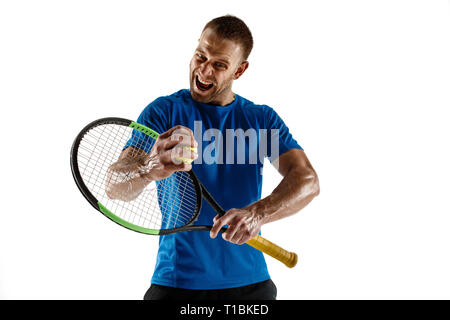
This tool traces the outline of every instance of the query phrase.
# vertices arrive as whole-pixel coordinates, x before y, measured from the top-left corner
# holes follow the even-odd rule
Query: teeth
[[[197,77],[198,81],[202,84],[205,85],[209,85],[213,83],[209,83],[201,80],[200,77]]]

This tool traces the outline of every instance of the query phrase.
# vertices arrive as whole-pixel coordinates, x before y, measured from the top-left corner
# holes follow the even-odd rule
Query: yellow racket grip
[[[258,235],[245,243],[263,252],[280,261],[284,263],[287,267],[292,268],[297,264],[298,258],[297,254],[293,252],[290,252],[280,247],[266,239]]]
[[[177,157],[176,160],[178,160],[188,164],[192,163],[195,160],[191,159],[182,157]],[[189,147],[185,146],[182,148],[187,149],[188,149],[192,151],[197,152],[197,148],[193,147]]]

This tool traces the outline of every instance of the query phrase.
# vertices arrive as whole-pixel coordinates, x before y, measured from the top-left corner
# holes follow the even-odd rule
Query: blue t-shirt
[[[137,121],[160,133],[164,132],[177,125],[182,125],[191,129],[198,143],[199,158],[193,163],[193,170],[202,183],[224,210],[245,207],[261,198],[263,161],[266,156],[272,161],[285,152],[294,148],[301,149],[282,120],[273,109],[265,105],[258,105],[236,94],[233,102],[226,106],[217,106],[198,102],[192,99],[190,92],[185,89],[168,96],[158,98],[144,109]],[[212,240],[206,231],[192,231],[160,236],[156,265],[151,283],[167,286],[191,289],[219,289],[243,286],[270,279],[263,253],[245,244],[237,245],[224,240],[219,236]],[[201,225],[212,225],[213,219],[217,214],[204,200],[199,217],[195,224]]]

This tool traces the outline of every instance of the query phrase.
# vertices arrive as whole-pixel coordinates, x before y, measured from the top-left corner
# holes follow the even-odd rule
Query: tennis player
[[[160,180],[179,170],[194,170],[199,179],[216,200],[228,212],[220,218],[209,205],[204,204],[197,224],[207,225],[214,221],[212,232],[184,232],[161,236],[156,264],[150,287],[143,299],[178,299],[201,300],[234,299],[265,300],[276,299],[277,290],[269,275],[263,253],[243,243],[257,235],[264,224],[292,215],[306,206],[320,192],[317,175],[299,144],[292,136],[284,122],[272,108],[266,105],[257,105],[232,91],[233,82],[241,77],[249,66],[248,58],[253,46],[253,38],[247,25],[239,18],[228,15],[216,18],[207,23],[202,32],[190,64],[190,88],[156,99],[143,110],[137,121],[161,133],[150,153],[150,160],[147,171],[134,180],[129,190],[130,197],[140,193],[150,181]],[[284,178],[268,197],[261,199],[262,171],[264,156],[275,166]],[[130,153],[125,149],[116,165],[129,161]],[[228,226],[227,231],[218,236],[220,228]],[[190,150],[179,146],[196,148],[197,152]],[[114,195],[114,186],[109,186],[110,193]],[[182,150],[184,161],[179,161]]]

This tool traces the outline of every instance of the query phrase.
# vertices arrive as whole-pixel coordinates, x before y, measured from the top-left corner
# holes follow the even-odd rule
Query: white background
[[[1,140],[0,299],[141,299],[150,282],[154,266],[158,238],[128,231],[108,221],[87,203],[77,189],[70,172],[69,155],[73,139],[85,124],[99,117],[116,116],[135,119],[144,107],[155,98],[188,87],[188,65],[202,28],[211,18],[229,13],[242,18],[252,30],[255,42],[248,71],[234,85],[235,92],[255,102],[272,106],[283,118],[308,155],[320,178],[322,194],[299,214],[264,227],[264,236],[300,254],[297,268],[289,269],[267,257],[270,273],[278,287],[278,299],[450,299],[450,182],[449,119],[450,97],[449,2],[442,1],[226,1],[2,1],[0,5],[0,72]],[[268,194],[281,179],[276,172],[267,166],[264,176],[264,195]]]

